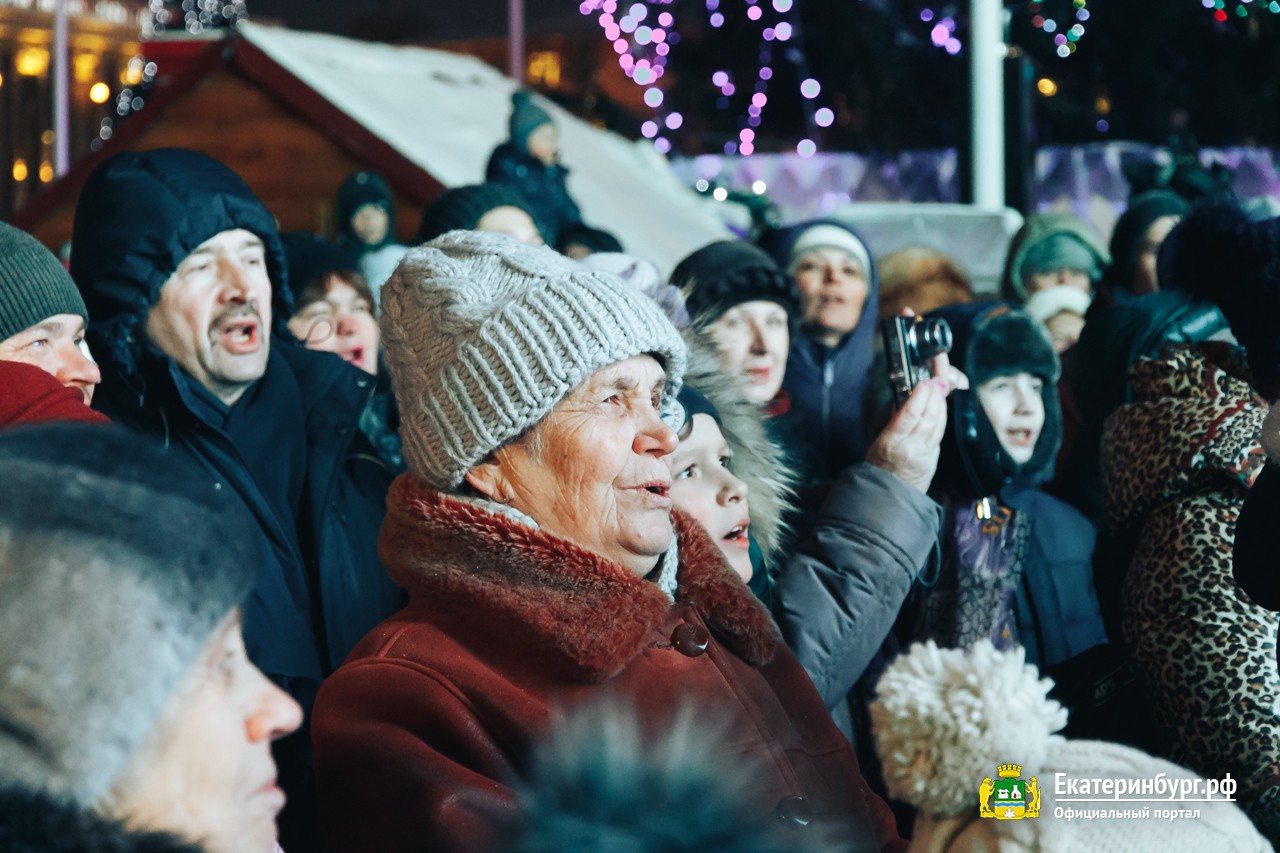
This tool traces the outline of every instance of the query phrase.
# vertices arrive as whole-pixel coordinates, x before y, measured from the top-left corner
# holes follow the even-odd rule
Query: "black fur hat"
[[[1198,202],[1166,239],[1159,258],[1160,279],[1174,289],[1219,306],[1238,342],[1245,348],[1251,370],[1261,391],[1272,398],[1280,392],[1280,298],[1280,219],[1253,221],[1233,196],[1217,196]]]
[[[1038,481],[1050,474],[1062,440],[1062,414],[1056,384],[1061,372],[1060,361],[1041,325],[1024,311],[1009,304],[1001,302],[953,305],[932,312],[925,317],[945,319],[951,326],[953,334],[952,364],[965,372],[970,381],[970,390],[951,393],[951,420],[936,482],[949,492],[979,497],[993,495],[1016,478]],[[977,397],[977,388],[992,377],[1026,372],[1043,380],[1042,401],[1046,418],[1031,458],[1023,466],[1014,462],[1004,450]]]
[[[799,294],[791,277],[781,270],[770,255],[755,245],[741,241],[725,240],[712,243],[692,253],[679,263],[672,274],[670,284],[684,290],[688,312],[695,322],[709,322],[736,305],[750,301],[771,301],[781,305],[792,317],[798,312]]]

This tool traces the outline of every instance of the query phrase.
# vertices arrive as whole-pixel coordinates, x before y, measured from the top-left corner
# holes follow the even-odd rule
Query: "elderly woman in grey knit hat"
[[[215,853],[268,853],[275,848],[275,818],[285,799],[277,785],[270,743],[300,725],[301,709],[247,660],[240,629],[240,605],[250,592],[258,563],[243,529],[248,522],[215,490],[202,491],[169,454],[143,446],[131,435],[102,425],[62,424],[11,430],[0,437],[0,800],[0,846],[7,850],[169,850],[168,844],[147,846],[135,833],[163,833]]]
[[[667,458],[678,442],[671,423],[687,355],[679,335],[654,303],[616,278],[500,235],[455,231],[409,253],[384,288],[383,338],[403,418],[401,429],[409,472],[392,485],[379,551],[394,578],[410,591],[409,605],[369,634],[319,692],[312,729],[324,836],[339,850],[492,849],[520,815],[513,791],[531,748],[559,713],[607,694],[636,705],[646,726],[662,729],[680,707],[692,705],[724,727],[728,751],[768,759],[754,786],[755,802],[801,832],[811,825],[878,849],[900,843],[887,807],[865,786],[850,748],[831,722],[811,682],[778,637],[771,619],[696,522],[672,508]]]

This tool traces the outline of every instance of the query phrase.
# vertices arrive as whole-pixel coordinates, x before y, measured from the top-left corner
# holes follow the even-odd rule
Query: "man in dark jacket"
[[[94,405],[112,418],[194,458],[218,490],[230,489],[253,515],[264,556],[243,622],[250,659],[308,709],[320,684],[365,633],[399,606],[400,595],[376,560],[376,542],[389,478],[353,477],[351,464],[377,457],[360,436],[356,421],[372,388],[372,377],[331,354],[311,352],[295,342],[284,325],[291,313],[283,251],[272,216],[239,177],[214,160],[191,151],[173,149],[118,155],[100,166],[87,181],[76,212],[71,270],[93,318],[92,341],[105,377]],[[309,735],[303,733],[281,741],[276,754],[294,817],[308,824]]]

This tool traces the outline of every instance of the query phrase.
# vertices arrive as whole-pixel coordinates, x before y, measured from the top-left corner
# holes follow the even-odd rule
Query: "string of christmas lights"
[[[663,74],[671,48],[681,40],[674,28],[675,20],[669,9],[675,0],[649,0],[629,3],[621,13],[618,0],[581,0],[579,10],[583,15],[594,16],[618,55],[619,66],[634,83],[644,88],[643,102],[655,111],[655,118],[643,122],[641,132],[664,155],[673,149],[668,133],[679,130],[684,123],[680,112],[664,108],[665,94],[657,84]],[[745,0],[745,18],[760,27],[759,60],[745,113],[739,117],[738,138],[725,143],[725,153],[749,156],[755,151],[756,134],[769,101],[769,84],[773,76],[774,45],[790,43],[798,37],[798,27],[791,21],[795,0],[768,0],[767,6],[759,0]],[[811,126],[828,127],[835,121],[832,109],[815,104],[822,90],[819,81],[801,72],[800,90]],[[718,92],[717,107],[728,110],[739,89],[728,70],[717,70],[711,76],[710,83]],[[704,0],[707,22],[712,29],[721,29],[727,21],[720,0]],[[797,144],[797,152],[805,158],[817,153],[817,144],[807,136]],[[804,72],[803,51],[794,48],[784,51],[785,58]]]
[[[1055,46],[1055,54],[1061,58],[1068,58],[1076,52],[1078,44],[1085,34],[1085,25],[1091,14],[1087,7],[1087,0],[1071,0],[1060,5],[1056,13],[1050,8],[1056,5],[1046,0],[1025,3],[1025,10],[1033,27],[1048,35]],[[964,46],[957,33],[961,28],[957,20],[958,14],[951,5],[939,10],[927,5],[919,13],[919,20],[929,27],[930,43],[952,55],[958,55]],[[1221,4],[1224,0],[1202,0],[1206,5]],[[1253,0],[1237,0],[1247,3]],[[1272,3],[1279,8],[1280,3]]]
[[[207,29],[232,26],[239,21],[248,19],[247,4],[244,0],[149,0],[149,8],[142,21],[142,33],[145,38],[182,27],[191,34],[198,35]]]
[[[1211,10],[1214,18],[1221,23],[1227,22],[1232,15],[1241,18],[1248,18],[1251,13],[1260,14],[1265,11],[1274,14],[1280,14],[1280,2],[1260,0],[1234,0],[1232,13],[1227,11],[1228,3],[1224,0],[1200,0],[1200,4],[1207,10]]]

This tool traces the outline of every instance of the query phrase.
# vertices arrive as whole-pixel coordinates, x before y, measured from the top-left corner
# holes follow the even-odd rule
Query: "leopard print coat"
[[[1268,406],[1254,391],[1239,351],[1221,343],[1168,348],[1159,359],[1142,359],[1130,370],[1135,401],[1114,414],[1107,423],[1101,455],[1112,529],[1131,531],[1136,538],[1135,555],[1123,583],[1123,636],[1152,699],[1167,744],[1166,757],[1208,777],[1223,778],[1229,773],[1237,782],[1239,803],[1274,844],[1280,839],[1280,673],[1275,656],[1279,615],[1254,604],[1234,582],[1232,548],[1235,523],[1246,494],[1266,460],[1258,439]]]

